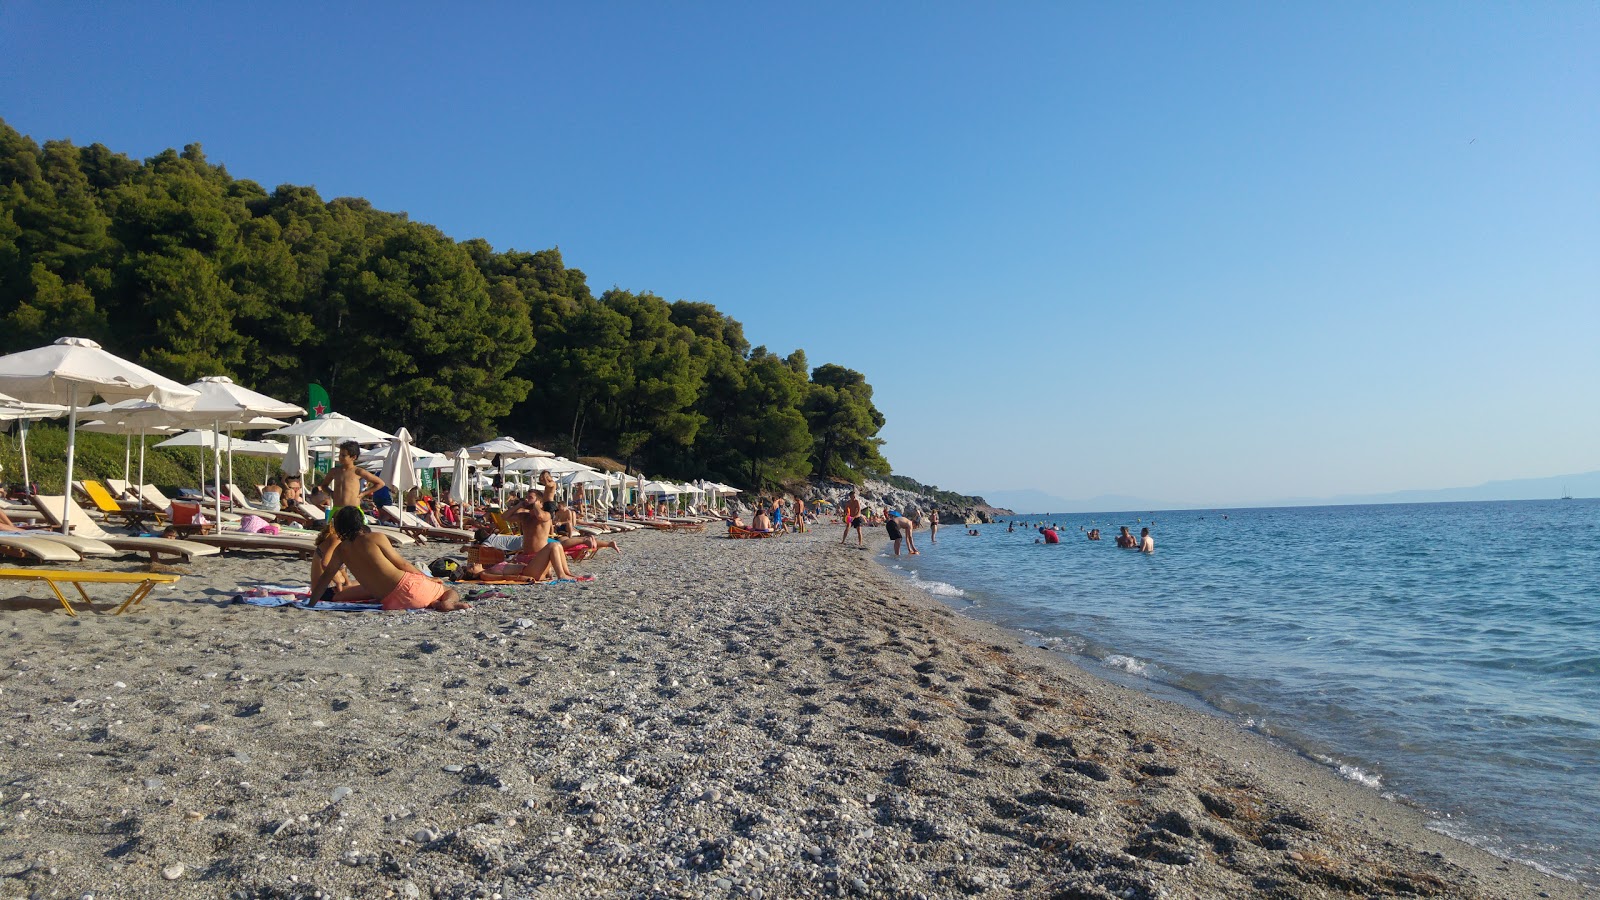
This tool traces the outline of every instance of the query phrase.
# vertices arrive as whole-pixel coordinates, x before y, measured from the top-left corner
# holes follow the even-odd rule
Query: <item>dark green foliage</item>
[[[762,489],[813,471],[854,480],[889,471],[876,436],[884,421],[861,374],[832,364],[810,371],[803,350],[782,357],[749,345],[740,323],[708,304],[616,289],[594,297],[583,271],[566,266],[559,249],[497,252],[481,238],[458,243],[433,228],[351,197],[325,200],[311,187],[282,185],[270,192],[209,162],[197,143],[136,161],[97,144],[82,149],[62,140],[39,145],[0,120],[0,354],[38,346],[64,335],[84,336],[182,381],[218,373],[277,397],[299,400],[312,380],[328,387],[336,410],[387,428],[407,427],[421,442],[443,449],[503,432],[572,456],[605,453],[678,478],[707,477]]]
[[[936,486],[926,485],[908,477],[896,475],[889,475],[886,480],[890,485],[899,489],[932,497],[942,503],[953,506],[971,506],[985,504],[982,497],[963,495],[951,491],[941,490]]]

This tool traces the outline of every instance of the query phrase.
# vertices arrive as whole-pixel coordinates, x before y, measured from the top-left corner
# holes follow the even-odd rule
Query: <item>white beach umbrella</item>
[[[328,413],[318,418],[298,423],[267,433],[271,435],[292,436],[302,436],[309,439],[322,439],[337,442],[353,440],[360,444],[375,444],[386,443],[393,439],[390,435],[338,413]]]
[[[470,459],[469,451],[463,448],[458,450],[453,460],[452,478],[449,495],[450,500],[461,505],[463,509],[463,522],[465,519],[465,508],[469,500],[470,475],[469,471]]]
[[[225,376],[209,376],[187,385],[200,396],[190,408],[190,421],[196,424],[210,424],[214,432],[272,427],[271,424],[251,425],[252,420],[282,416],[305,415],[305,410],[300,406],[265,395],[237,384]],[[223,493],[221,445],[212,442],[216,492],[215,507],[217,521],[221,522],[221,505]],[[228,478],[232,480],[232,462],[230,454]]]
[[[27,436],[30,422],[37,419],[62,417],[68,413],[68,407],[55,404],[26,403],[8,395],[0,394],[0,422],[18,421],[19,450],[22,462],[24,484],[31,484],[27,449]]]
[[[384,463],[380,477],[394,492],[397,500],[420,485],[413,456],[409,431],[402,426],[395,434]]]
[[[79,405],[99,396],[108,401],[143,399],[178,406],[192,406],[198,394],[173,380],[110,353],[91,340],[67,337],[50,345],[0,357],[0,390],[26,402],[47,403],[65,403],[68,407],[68,441],[62,519],[63,534],[70,532],[69,514],[75,455],[76,424]]]
[[[128,400],[114,403],[103,403],[83,408],[80,412],[84,414],[93,413],[109,423],[115,423],[127,429],[129,435],[137,431],[141,439],[138,485],[143,485],[145,480],[146,435],[173,435],[182,431],[182,425],[188,421],[188,411],[180,406],[171,406],[152,401]],[[202,486],[204,481],[202,468]]]
[[[504,506],[505,494],[504,486],[505,458],[518,459],[534,457],[554,457],[552,453],[515,440],[509,437],[504,436],[466,448],[475,458],[484,461],[489,461],[496,458],[500,459],[499,469],[502,485],[500,492],[501,505]]]

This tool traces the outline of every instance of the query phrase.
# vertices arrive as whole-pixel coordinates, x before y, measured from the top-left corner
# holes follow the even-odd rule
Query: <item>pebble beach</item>
[[[712,525],[704,534],[636,533],[580,567],[594,582],[503,587],[467,612],[328,612],[240,605],[230,599],[252,583],[305,583],[305,562],[247,554],[199,561],[124,616],[109,616],[111,593],[72,620],[43,586],[5,583],[0,614],[0,898],[93,898],[1042,897],[1061,898],[1586,897],[1585,889],[1428,831],[1426,818],[1226,721],[1097,679],[1016,635],[961,616],[884,570],[875,558],[883,538],[840,547],[837,526],[765,541],[727,541]],[[420,564],[456,549],[433,543],[401,551]],[[129,559],[87,567],[136,570]]]

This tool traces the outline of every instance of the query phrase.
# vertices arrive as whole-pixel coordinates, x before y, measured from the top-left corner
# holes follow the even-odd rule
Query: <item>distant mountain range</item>
[[[1540,478],[1493,481],[1476,486],[1427,490],[1409,490],[1375,494],[1350,494],[1319,498],[1295,497],[1264,501],[1212,504],[1178,503],[1134,496],[1109,494],[1080,499],[1067,499],[1034,489],[981,491],[982,496],[992,505],[1016,510],[1020,513],[1069,512],[1103,512],[1172,509],[1297,506],[1556,499],[1568,494],[1575,498],[1600,497],[1600,470],[1586,473]]]

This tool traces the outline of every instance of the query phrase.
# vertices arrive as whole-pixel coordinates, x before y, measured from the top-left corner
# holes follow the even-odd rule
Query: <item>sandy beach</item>
[[[205,560],[125,616],[109,617],[110,601],[71,620],[42,586],[5,584],[0,616],[0,898],[58,898],[987,897],[1133,898],[1324,897],[1581,898],[1586,890],[1428,831],[1424,817],[1221,720],[1098,680],[1013,635],[960,616],[883,571],[869,548],[838,547],[835,529],[762,541],[725,541],[713,528],[704,534],[636,534],[582,567],[592,583],[509,587],[465,613],[344,613],[258,608],[229,602],[243,585],[306,582],[305,563],[257,555]],[[421,563],[454,550],[437,543],[404,551]],[[97,566],[134,571],[133,559]]]

